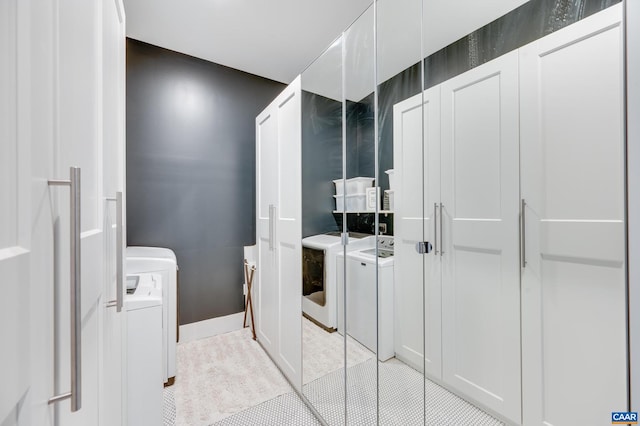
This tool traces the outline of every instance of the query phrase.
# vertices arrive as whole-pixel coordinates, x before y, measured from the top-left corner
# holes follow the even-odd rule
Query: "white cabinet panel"
[[[4,206],[0,211],[0,249],[17,246],[17,223],[18,213],[16,205],[18,191],[17,187],[18,179],[17,163],[18,157],[18,86],[17,82],[18,46],[18,24],[17,20],[18,6],[16,0],[5,0],[0,3],[0,206]]]
[[[518,424],[521,416],[520,387],[520,310],[518,208],[519,201],[518,98],[518,55],[514,51],[441,84],[442,142],[442,174],[443,232],[441,236],[443,253],[442,314],[443,381],[464,395],[479,402]]]
[[[65,177],[70,166],[82,167],[82,232],[103,228],[99,220],[102,206],[101,192],[102,152],[99,117],[102,112],[100,103],[102,98],[99,68],[101,64],[101,3],[96,0],[72,0],[59,3],[58,12],[56,51],[58,58],[57,64],[58,116],[58,172]]]
[[[301,386],[301,368],[302,364],[301,345],[302,326],[301,315],[301,278],[302,274],[301,267],[301,244],[290,244],[279,242],[279,271],[278,275],[279,287],[278,291],[280,308],[278,321],[279,327],[279,346],[278,355],[282,362],[280,366],[294,384],[299,387]]]
[[[123,331],[125,310],[118,311],[111,301],[123,300],[125,289],[118,295],[118,278],[124,279],[125,271],[123,258],[126,242],[125,139],[125,23],[124,8],[121,0],[102,0],[102,98],[103,194],[110,199],[103,202],[104,251],[105,269],[103,296],[103,330],[99,330],[102,364],[98,378],[100,384],[101,404],[99,408],[100,424],[104,426],[123,424],[126,393],[122,385],[127,382],[124,373],[124,365],[127,360],[123,355],[125,348]],[[122,193],[122,204],[118,205],[114,200],[118,192]]]
[[[102,326],[102,312],[101,299],[104,283],[104,269],[105,251],[103,225],[103,171],[101,70],[102,62],[102,4],[98,1],[73,0],[59,3],[57,13],[57,36],[55,40],[57,105],[56,117],[57,139],[56,143],[55,174],[52,178],[67,179],[70,166],[81,167],[81,313],[82,323],[81,346],[81,383],[82,409],[72,414],[69,399],[57,404],[59,422],[70,425],[84,425],[99,423],[99,405],[100,385],[97,378],[100,355],[100,341],[98,333]],[[61,393],[67,392],[71,379],[70,358],[69,307],[70,265],[69,189],[64,187],[50,189],[56,203],[55,212],[57,223],[57,233],[54,239],[57,251],[55,284],[58,303],[56,309],[57,351],[55,355],[57,375],[56,392]]]
[[[267,350],[274,350],[278,343],[278,289],[275,276],[276,266],[276,262],[275,251],[269,250],[269,241],[262,238],[258,241],[258,257],[257,262],[259,270],[255,277],[255,285],[257,298],[256,315],[256,324],[258,337]]]
[[[0,205],[0,285],[3,296],[0,308],[0,338],[6,350],[0,350],[0,362],[7,367],[0,392],[0,421],[17,419],[17,425],[99,424],[101,370],[104,366],[102,357],[103,303],[105,247],[103,237],[103,174],[108,174],[113,181],[124,182],[123,164],[114,172],[103,159],[103,135],[102,38],[118,37],[124,55],[124,34],[102,34],[103,2],[96,1],[53,2],[41,0],[0,1]],[[70,165],[82,167],[81,241],[82,245],[81,332],[81,410],[71,414],[68,399],[49,406],[47,402],[52,396],[70,391],[69,244],[69,188],[62,186],[48,186],[48,179],[68,179]],[[117,151],[124,154],[124,123],[120,122],[120,137],[109,141]],[[120,97],[109,104],[109,111],[124,111],[124,85]],[[112,63],[113,71],[124,77],[124,61]]]
[[[258,269],[255,277],[256,283],[255,287],[257,300],[256,313],[256,327],[261,342],[270,352],[277,347],[278,317],[278,291],[276,277],[276,257],[274,237],[273,209],[277,202],[277,157],[278,153],[277,132],[277,117],[272,108],[268,108],[256,118],[257,190],[257,258]]]
[[[301,208],[301,99],[300,77],[298,77],[256,118],[257,170],[257,235],[258,255],[256,283],[257,307],[257,331],[260,342],[296,388],[300,389],[302,382],[302,357],[301,352],[302,326],[301,289],[302,285]]]
[[[270,108],[257,117],[256,141],[257,157],[257,169],[258,189],[257,193],[258,201],[258,214],[259,220],[268,219],[271,213],[269,209],[277,200],[277,159],[278,155],[277,134],[277,118]]]
[[[522,48],[520,54],[522,196],[525,200],[525,245],[526,266],[523,270],[523,381],[524,419],[526,425],[600,425],[610,422],[610,411],[624,411],[627,406],[626,378],[624,176],[622,57],[621,6],[617,5]]]
[[[447,205],[455,218],[484,219],[494,219],[501,217],[501,180],[504,166],[501,165],[503,151],[509,148],[507,144],[517,145],[517,133],[506,134],[501,118],[502,112],[501,86],[513,82],[504,82],[502,73],[488,72],[471,72],[443,84],[443,145],[452,151],[450,156],[443,159],[448,170],[452,168],[453,187],[448,189],[453,191],[451,201]],[[512,63],[505,66],[517,67],[517,63]]]
[[[301,390],[302,378],[302,356],[301,352],[302,338],[301,303],[302,275],[301,180],[301,80],[299,76],[279,97],[277,104],[278,134],[278,200],[276,212],[276,227],[278,270],[276,275],[279,286],[279,337],[279,356],[282,361],[281,368],[297,388]]]
[[[440,258],[434,255],[422,256],[415,251],[416,242],[427,241],[436,244],[437,225],[436,221],[437,209],[440,199],[440,87],[438,86],[404,101],[394,106],[394,172],[396,181],[394,225],[395,245],[394,261],[395,343],[396,356],[421,371],[425,368],[430,377],[441,379],[441,293]],[[414,320],[423,316],[424,311],[425,323]],[[425,140],[423,145],[423,127]]]
[[[29,64],[28,35],[23,22],[28,19],[29,5],[25,1],[5,0],[0,2],[0,295],[0,365],[4,366],[2,384],[0,388],[0,422],[12,412],[23,415],[21,404],[29,387],[29,380],[33,370],[29,362],[30,336],[30,263],[32,259],[30,235],[30,191],[31,170],[29,159],[31,143],[29,129],[30,121],[28,92]]]

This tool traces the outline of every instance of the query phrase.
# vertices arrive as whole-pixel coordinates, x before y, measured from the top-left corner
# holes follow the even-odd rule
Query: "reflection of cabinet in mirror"
[[[301,175],[300,168],[301,148],[300,133],[301,113],[300,78],[296,78],[256,119],[256,193],[257,273],[255,285],[257,339],[295,387],[300,390],[302,381],[301,362],[301,304],[300,293],[302,272],[301,223]]]
[[[624,335],[624,270],[622,117],[620,6],[616,6],[456,77],[394,106],[394,168],[398,179],[395,210],[396,260],[395,269],[396,325],[396,355],[419,369],[424,358],[417,326],[412,328],[411,318],[420,308],[414,296],[421,293],[419,277],[424,274],[426,376],[490,411],[517,424],[603,424],[611,406],[625,406]],[[526,243],[527,265],[522,271],[522,298],[520,292],[519,180],[527,203]],[[434,243],[434,253],[424,256],[416,254],[412,246],[423,238]],[[610,250],[593,252],[593,237]],[[424,150],[421,142],[424,113]],[[423,193],[423,199],[416,200],[415,193]]]
[[[445,383],[468,397],[514,421],[520,417],[519,315],[518,186],[517,53],[513,52],[450,80],[426,92],[424,100],[419,95],[395,106],[396,146],[395,169],[399,179],[396,205],[398,247],[403,246],[404,261],[396,267],[397,299],[417,310],[421,308],[412,292],[421,296],[419,278],[422,274],[422,261],[427,262],[425,285],[427,376]],[[410,311],[397,308],[404,316],[398,323],[397,351],[414,364],[421,365],[418,343],[423,341],[421,337],[411,333]],[[423,199],[411,195],[422,192],[421,138],[414,135],[422,129],[420,102],[425,104],[425,181],[424,211],[430,213],[423,222],[421,217]],[[422,238],[423,224],[428,238],[434,243],[437,254],[424,259],[413,250],[414,243]]]

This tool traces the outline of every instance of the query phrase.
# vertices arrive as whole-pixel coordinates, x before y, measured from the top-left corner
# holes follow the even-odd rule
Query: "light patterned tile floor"
[[[246,426],[250,425],[271,426],[299,425],[300,426],[321,426],[321,423],[316,419],[314,415],[295,392],[291,392],[280,396],[244,411],[229,417],[215,424],[217,426]]]
[[[399,426],[423,425],[434,426],[505,426],[502,422],[429,380],[425,381],[420,373],[395,358],[379,364],[376,371],[376,358],[369,359],[351,366],[347,369],[347,397],[349,410],[347,420],[348,426],[375,426],[379,415],[380,425]],[[313,426],[321,424],[292,388],[288,385],[285,393],[245,409],[214,424],[218,426],[272,425]],[[338,369],[304,385],[303,393],[330,426],[345,424],[344,402],[344,369]],[[176,426],[175,387],[165,388],[164,426]],[[379,373],[379,392],[376,392],[377,375]],[[379,399],[380,403],[379,410],[375,408]]]

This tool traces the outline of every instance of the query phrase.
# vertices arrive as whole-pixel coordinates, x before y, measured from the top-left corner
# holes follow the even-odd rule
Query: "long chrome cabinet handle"
[[[48,403],[52,404],[63,400],[70,399],[72,413],[81,409],[81,171],[79,167],[70,167],[70,180],[49,180],[48,184],[52,186],[61,185],[70,187],[70,296],[70,338],[71,388],[70,392],[54,396],[49,399]]]
[[[107,302],[106,307],[116,307],[117,312],[121,312],[123,305],[123,275],[124,267],[123,244],[123,192],[118,191],[115,198],[107,198],[107,201],[116,201],[116,225],[117,229],[116,244],[117,245],[116,252],[116,292],[117,290],[116,299]]]
[[[522,268],[525,268],[527,264],[526,257],[526,232],[525,228],[526,222],[526,212],[525,214],[526,203],[525,199],[521,199],[521,238]]]
[[[444,219],[443,210],[443,203],[440,203],[439,207],[440,209],[440,255],[441,257],[444,253],[443,243],[444,239],[443,232],[443,223]]]
[[[273,204],[270,204],[269,207],[269,250],[272,251],[274,247],[273,241],[274,233],[273,225],[274,219],[274,212],[275,208]]]
[[[437,211],[438,207],[437,203],[434,203],[433,220],[433,237],[434,243],[433,245],[434,249],[434,253],[436,256],[439,254],[438,247],[437,226]]]

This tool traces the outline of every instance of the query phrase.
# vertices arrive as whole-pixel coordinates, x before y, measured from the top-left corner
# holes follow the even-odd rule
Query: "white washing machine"
[[[124,299],[124,308],[127,312],[127,360],[126,364],[127,372],[127,413],[128,425],[162,425],[163,395],[163,330],[162,326],[163,318],[163,288],[161,274],[139,274],[137,275],[127,275],[127,294]]]
[[[340,233],[336,232],[307,237],[302,240],[303,254],[303,289],[302,310],[305,315],[328,330],[335,330],[337,326],[337,319],[338,311],[337,304],[338,298],[336,280],[336,256],[344,251],[341,241]],[[351,251],[371,247],[375,244],[375,237],[371,235],[350,233],[347,251]]]
[[[163,290],[163,315],[162,319],[163,327],[163,371],[164,381],[168,386],[174,383],[176,372],[176,345],[178,338],[178,313],[177,309],[178,299],[178,269],[177,260],[174,252],[168,248],[133,246],[126,248],[126,271],[127,275],[143,273],[159,273],[162,277],[164,283]]]
[[[346,309],[347,333],[374,353],[378,347],[378,360],[385,361],[395,356],[394,341],[394,279],[393,268],[394,262],[393,251],[394,237],[380,236],[378,243],[378,252],[376,258],[376,248],[348,252],[346,262]],[[344,283],[344,256],[341,252],[337,257],[338,273],[338,304],[342,306]],[[338,322],[338,332],[344,333],[344,318],[340,316]],[[378,290],[376,300],[376,268],[377,266]]]

